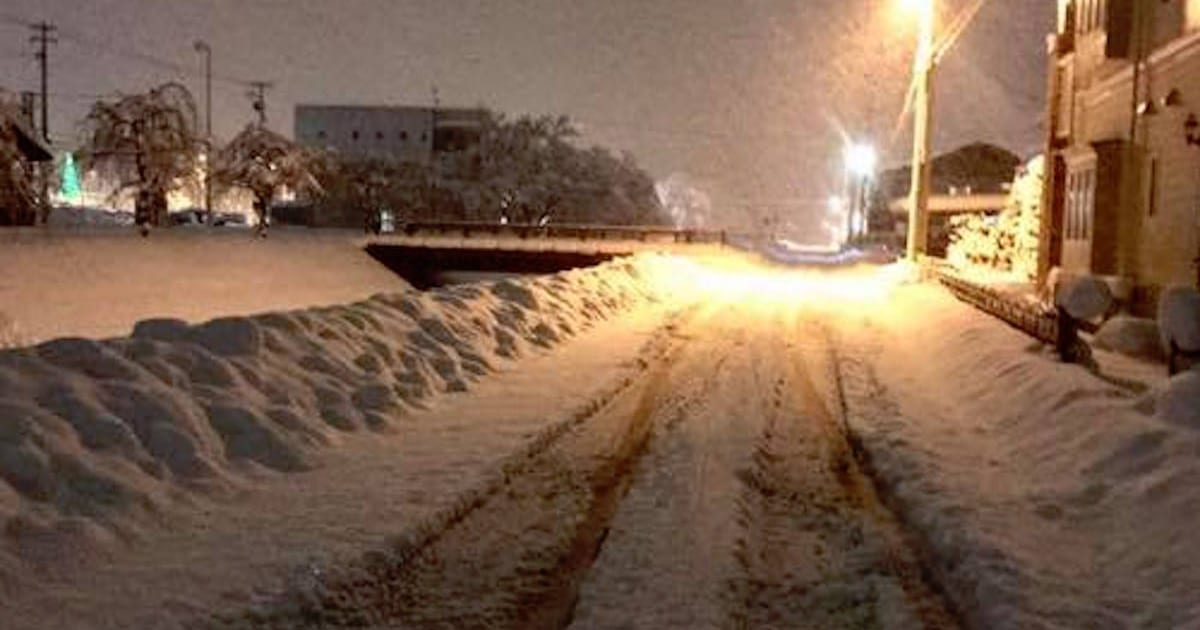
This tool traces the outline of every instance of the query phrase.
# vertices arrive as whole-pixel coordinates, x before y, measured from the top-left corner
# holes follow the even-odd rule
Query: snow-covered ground
[[[1200,487],[1193,481],[1200,472],[1200,426],[1183,413],[1155,410],[1168,385],[1161,364],[1156,379],[1148,369],[1109,356],[1098,374],[1060,362],[1031,340],[927,285],[899,289],[882,308],[838,317],[849,422],[905,520],[921,535],[952,598],[972,626],[991,628],[1200,628],[1200,557],[1190,532],[1200,515]],[[1170,391],[1183,392],[1177,379]]]
[[[564,355],[567,362],[533,368],[542,382],[519,385],[501,375],[490,391],[450,411],[425,408],[446,394],[465,391],[487,374],[508,369],[517,358],[534,356],[621,313],[631,327],[672,299],[665,274],[679,275],[678,263],[652,257],[536,279],[504,280],[422,293],[407,290],[340,306],[219,319],[197,325],[166,319],[139,321],[131,338],[102,341],[67,339],[0,353],[0,519],[5,523],[0,550],[0,575],[6,619],[27,620],[29,626],[126,627],[138,619],[157,627],[194,609],[190,602],[219,603],[219,594],[304,559],[340,550],[339,540],[382,542],[385,532],[401,532],[474,477],[471,463],[494,461],[556,414],[573,404],[586,405],[629,364],[634,366],[645,336],[624,328]],[[150,599],[114,607],[135,592]],[[375,465],[367,474],[353,465],[358,459]],[[340,465],[329,465],[329,450],[340,454]],[[327,448],[362,442],[356,450]],[[539,395],[558,404],[538,407]],[[380,485],[396,475],[406,482]],[[515,409],[504,423],[506,405]],[[379,443],[360,435],[378,434]]]
[[[180,228],[160,230],[143,239],[133,228],[13,228],[0,232],[0,319],[11,322],[7,327],[0,321],[0,348],[8,341],[33,342],[67,336],[98,338],[128,335],[138,320],[167,316],[197,323],[215,317],[338,304],[364,299],[378,293],[404,290],[408,285],[383,266],[361,252],[360,233],[301,229],[277,229],[266,239],[254,239],[249,231],[236,229]]]
[[[138,324],[131,339],[62,340],[0,354],[0,618],[12,627],[176,627],[218,612],[255,627],[267,612],[290,618],[299,602],[328,595],[342,619],[406,621],[415,627],[563,625],[578,627],[787,627],[797,621],[828,627],[955,627],[1044,629],[1200,627],[1200,553],[1188,537],[1200,514],[1200,406],[1196,371],[1167,380],[1163,366],[1098,351],[1098,372],[1062,363],[1029,338],[929,285],[906,284],[904,270],[890,267],[787,271],[733,258],[695,260],[645,255],[592,269],[417,292],[403,289],[344,305],[218,319],[201,325],[161,319]]]

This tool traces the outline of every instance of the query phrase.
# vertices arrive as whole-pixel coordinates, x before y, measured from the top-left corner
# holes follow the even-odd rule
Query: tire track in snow
[[[635,471],[632,486],[613,519],[608,539],[584,583],[570,628],[588,629],[641,627],[661,629],[719,627],[723,616],[722,587],[733,569],[729,552],[738,528],[733,519],[737,488],[734,472],[744,461],[754,440],[758,388],[754,385],[753,353],[745,349],[763,341],[738,321],[726,316],[714,320],[696,341],[683,350],[670,378],[672,397],[656,413],[654,438]]]
[[[753,456],[753,465],[740,475],[743,486],[740,515],[744,530],[735,553],[743,574],[730,583],[732,605],[727,626],[734,628],[955,628],[960,626],[937,594],[923,580],[921,568],[900,527],[876,496],[871,481],[859,468],[848,439],[825,401],[835,401],[831,366],[824,336],[816,326],[802,322],[789,337],[799,343],[771,359],[783,362],[770,367],[777,373],[770,411]],[[828,377],[815,382],[814,374]]]
[[[586,571],[606,533],[606,525],[628,483],[629,473],[650,436],[651,417],[665,395],[664,384],[678,350],[680,325],[695,315],[689,310],[672,318],[642,361],[644,369],[618,383],[607,395],[586,405],[566,419],[548,427],[510,460],[490,483],[463,495],[451,508],[394,543],[390,549],[367,555],[360,563],[319,575],[254,609],[212,621],[215,627],[412,627],[416,628],[561,627],[571,612],[578,581]]]

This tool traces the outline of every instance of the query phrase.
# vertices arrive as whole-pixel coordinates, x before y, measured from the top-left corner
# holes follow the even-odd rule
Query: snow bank
[[[0,521],[7,548],[26,554],[42,549],[91,548],[102,541],[131,534],[164,502],[198,492],[219,493],[235,489],[253,475],[302,471],[315,465],[314,453],[351,431],[392,432],[410,408],[420,408],[436,393],[461,391],[508,360],[552,346],[595,323],[631,307],[668,298],[665,277],[676,273],[671,259],[646,256],[552,276],[449,287],[426,293],[411,291],[380,295],[348,305],[218,319],[194,326],[173,318],[140,321],[130,337],[104,341],[68,338],[0,353]]]
[[[1165,357],[1158,324],[1154,320],[1135,318],[1127,316],[1117,316],[1105,322],[1097,332],[1094,338],[1095,347],[1120,353],[1132,357],[1161,362]]]
[[[1200,405],[1195,375],[1181,375],[1160,398],[1059,362],[1024,335],[928,286],[900,289],[889,304],[866,314],[847,314],[840,335],[862,360],[843,362],[849,421],[902,516],[923,536],[944,584],[973,627],[1034,629],[1199,627],[1200,551],[1191,536],[1191,524],[1200,520],[1200,426],[1194,419]]]

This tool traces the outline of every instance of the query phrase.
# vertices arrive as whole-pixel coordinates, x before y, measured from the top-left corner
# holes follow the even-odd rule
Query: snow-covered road
[[[660,330],[661,347],[640,373],[607,402],[537,449],[507,462],[502,484],[472,495],[472,504],[416,550],[382,550],[363,562],[333,570],[317,588],[293,592],[222,621],[232,627],[274,627],[310,623],[428,628],[778,628],[795,627],[952,628],[958,625],[928,584],[901,528],[876,499],[870,482],[857,468],[838,417],[836,388],[826,335],[815,315],[789,302],[710,302],[680,314]]]
[[[415,628],[1034,628],[1200,628],[1200,555],[1189,528],[1200,516],[1200,433],[1193,417],[1170,412],[1162,393],[1195,381],[1195,372],[1167,381],[1154,365],[1102,359],[1098,373],[1063,363],[1029,339],[931,286],[904,282],[905,269],[781,270],[731,257],[713,260],[640,257],[587,270],[388,295],[338,307],[228,319],[190,327],[181,322],[149,322],[131,339],[55,342],[0,355],[0,628],[410,627]]]

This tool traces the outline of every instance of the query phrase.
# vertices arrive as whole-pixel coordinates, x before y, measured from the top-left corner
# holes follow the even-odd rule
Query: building
[[[1189,125],[1200,113],[1200,0],[1058,0],[1057,31],[1048,38],[1047,171],[1041,237],[1039,272],[1044,278],[1051,268],[1060,267],[1065,277],[1090,274],[1108,277],[1134,313],[1152,313],[1159,291],[1166,286],[1197,283],[1197,257],[1200,252],[1200,176],[1199,125]]]
[[[486,113],[481,109],[396,106],[297,105],[295,112],[295,139],[303,145],[325,149],[353,158],[378,159],[434,165],[438,156],[450,154],[467,149],[477,143]]]
[[[1018,156],[1002,148],[984,143],[973,143],[935,157],[931,164],[931,191],[927,208],[929,216],[928,240],[923,251],[932,256],[945,256],[950,239],[949,217],[962,214],[997,214],[1004,209],[1011,184],[1021,164]],[[905,165],[881,173],[872,207],[869,231],[873,234],[891,234],[901,247],[907,231],[911,166]]]

